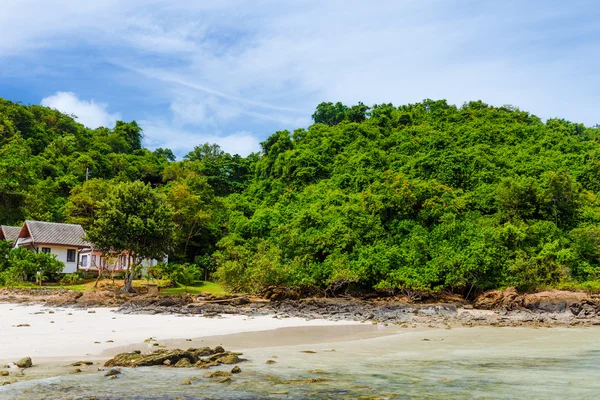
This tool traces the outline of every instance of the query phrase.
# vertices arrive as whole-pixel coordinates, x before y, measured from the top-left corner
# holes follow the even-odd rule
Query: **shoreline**
[[[72,384],[62,383],[55,386],[47,382],[76,382],[83,385],[106,384],[104,362],[117,354],[139,350],[144,354],[159,350],[165,350],[224,346],[228,351],[239,352],[250,361],[241,365],[244,375],[236,378],[248,385],[256,378],[265,385],[283,381],[309,383],[324,370],[326,375],[356,365],[348,373],[362,374],[362,368],[375,368],[371,373],[379,373],[378,364],[397,363],[404,368],[414,364],[421,366],[437,362],[446,363],[456,357],[466,360],[483,355],[494,358],[499,365],[510,364],[515,356],[522,357],[525,363],[545,363],[550,354],[570,357],[572,336],[576,333],[581,351],[594,347],[600,326],[573,326],[567,313],[544,314],[545,318],[559,318],[560,324],[542,324],[529,322],[502,326],[484,321],[507,317],[496,311],[434,306],[430,305],[412,309],[412,323],[381,323],[289,317],[289,307],[278,315],[213,315],[169,313],[169,306],[163,305],[140,309],[140,314],[129,308],[82,308],[6,303],[0,303],[0,342],[4,343],[0,356],[0,371],[9,371],[9,376],[0,376],[0,392],[14,393],[24,394],[36,385],[47,385],[52,388],[73,388]],[[206,369],[157,367],[141,367],[139,372],[131,368],[123,368],[124,380],[139,376],[155,376],[180,390],[183,380],[205,374]],[[34,367],[23,369],[1,367],[6,363],[16,361],[23,357],[32,357]],[[480,319],[480,325],[458,324],[462,320]],[[89,361],[90,365],[72,365],[79,361]],[[164,307],[161,313],[154,307]],[[276,365],[268,365],[274,358]]]

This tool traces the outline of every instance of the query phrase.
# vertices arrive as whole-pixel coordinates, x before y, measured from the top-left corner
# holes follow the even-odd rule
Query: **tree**
[[[316,111],[313,113],[312,118],[315,123],[319,123],[324,124],[331,126],[337,125],[345,119],[346,119],[346,114],[348,111],[348,107],[344,105],[340,102],[334,104],[330,102],[322,102],[317,106]]]
[[[141,127],[134,121],[128,123],[121,121],[117,121],[113,132],[126,141],[129,146],[131,151],[141,149],[141,144],[143,135],[143,131]]]
[[[100,202],[108,196],[112,182],[100,179],[92,179],[85,182],[83,185],[75,187],[71,192],[68,203],[65,206],[64,213],[67,223],[81,224],[85,231],[92,226],[96,212]]]
[[[154,191],[149,185],[137,181],[122,183],[114,187],[110,192],[106,200],[100,202],[98,211],[93,225],[87,234],[87,239],[105,254],[126,252],[128,259],[128,267],[125,274],[125,280],[124,291],[129,292],[133,291],[133,279],[136,269],[144,259],[162,259],[165,255],[170,250],[174,234],[173,212],[163,196]]]

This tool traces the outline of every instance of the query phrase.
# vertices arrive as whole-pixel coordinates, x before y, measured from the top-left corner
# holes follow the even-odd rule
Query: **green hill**
[[[313,115],[315,123],[307,129],[276,132],[262,143],[262,153],[243,158],[229,155],[213,144],[198,146],[179,162],[168,149],[149,150],[142,148],[143,132],[136,122],[119,122],[112,128],[87,129],[65,114],[40,106],[27,106],[0,99],[0,224],[17,224],[28,218],[93,224],[95,206],[113,182],[139,180],[152,184],[174,208],[179,234],[170,259],[218,266],[217,277],[234,290],[257,292],[274,285],[333,292],[355,289],[403,292],[415,297],[424,292],[443,290],[470,296],[484,289],[513,285],[527,289],[595,281],[600,273],[600,201],[600,129],[557,119],[543,120],[513,107],[493,107],[478,101],[456,107],[439,100],[396,107],[388,103],[371,107],[321,103]]]

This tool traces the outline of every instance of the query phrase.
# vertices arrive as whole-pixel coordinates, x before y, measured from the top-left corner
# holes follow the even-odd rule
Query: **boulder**
[[[152,366],[159,365],[172,365],[176,367],[188,367],[195,366],[202,369],[223,364],[236,364],[246,360],[238,356],[241,354],[225,351],[222,347],[218,346],[213,349],[207,347],[196,349],[192,348],[185,350],[178,349],[174,350],[157,350],[147,354],[141,354],[138,352],[122,353],[109,360],[105,363],[105,367],[113,367],[117,366],[126,367]]]
[[[33,366],[32,361],[30,357],[25,357],[15,363],[19,368],[29,368]]]
[[[232,374],[238,374],[242,372],[242,371],[239,366],[234,366],[232,370],[231,371]]]
[[[174,367],[179,368],[185,368],[192,367],[192,364],[189,359],[184,357],[185,358],[181,358],[174,366]],[[170,360],[165,360],[168,361]]]
[[[212,372],[208,372],[204,374],[204,377],[209,378],[217,378],[228,377],[232,376],[232,373],[225,371],[216,371]]]
[[[112,368],[103,375],[107,377],[115,376],[121,374],[121,371],[117,370],[119,369]]]
[[[220,365],[220,363],[216,361],[199,360],[193,365],[200,369],[207,369],[211,367]]]
[[[119,354],[112,359],[108,360],[105,364],[106,367],[120,366],[125,367],[133,367],[146,366],[165,365],[165,361],[169,361],[173,366],[183,358],[196,362],[196,357],[191,353],[180,349],[168,351],[158,350],[149,354],[127,353],[123,353]]]
[[[218,358],[216,361],[223,364],[236,364],[247,360],[242,358],[241,358],[237,355],[239,354],[232,353],[228,353]]]
[[[7,371],[0,371],[0,376],[4,377],[9,376],[9,372]]]

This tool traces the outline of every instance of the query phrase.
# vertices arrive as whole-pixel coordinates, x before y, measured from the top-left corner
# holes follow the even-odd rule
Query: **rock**
[[[315,370],[311,370],[307,371],[310,373],[317,374],[326,374],[327,372],[323,370],[317,369],[313,369]]]
[[[218,381],[218,383],[227,384],[231,383],[232,381],[232,379],[228,377],[223,379],[222,379]]]
[[[200,369],[207,369],[211,367],[220,365],[218,362],[214,361],[199,360],[193,365]]]
[[[242,372],[241,368],[239,366],[235,366],[231,371],[232,374],[238,374]]]
[[[93,310],[88,310],[88,313],[90,314],[94,314],[97,312]]]
[[[109,380],[116,379],[117,379],[117,375],[113,375],[108,377]]]
[[[191,385],[191,381],[189,380],[185,380],[180,384],[185,385]]]
[[[5,376],[9,376],[9,372],[7,371],[0,371],[0,376],[7,377]]]
[[[103,375],[107,377],[114,376],[121,374],[121,371],[117,370],[119,369],[112,368]]]
[[[231,353],[230,353],[218,358],[216,361],[220,363],[227,364],[236,364],[243,361],[246,361],[246,359],[240,358],[237,354]]]
[[[82,371],[81,369],[77,368],[75,369],[71,372],[72,374],[81,373]]]
[[[130,353],[121,353],[105,363],[106,367],[122,366],[123,367],[131,367],[161,365],[172,365],[177,366],[177,363],[181,361],[180,367],[190,367],[194,365],[199,368],[207,368],[222,364],[236,364],[246,360],[239,357],[239,353],[226,352],[222,347],[218,346],[214,350],[207,347],[203,348],[183,350],[179,349],[173,350],[157,350],[148,354]]]
[[[30,357],[25,357],[15,363],[17,367],[22,368],[29,368],[33,366],[32,361]]]
[[[212,372],[208,372],[204,374],[204,377],[207,378],[215,378],[228,377],[232,376],[232,373],[225,371],[216,371]]]
[[[276,364],[276,361],[274,360],[268,360],[267,359],[266,364],[270,365],[272,364]]]
[[[301,351],[301,352],[309,354],[316,354],[316,352],[311,350],[305,350]]]
[[[174,366],[174,367],[179,368],[185,368],[192,367],[192,364],[188,358],[181,358]]]
[[[69,365],[75,367],[82,366],[86,366],[93,365],[93,362],[89,361],[78,361],[73,363]]]
[[[216,346],[213,351],[213,354],[222,353],[226,352],[225,351],[225,349],[221,346]]]
[[[193,340],[191,339],[186,339],[187,342],[191,342]]]
[[[106,343],[114,343],[114,341],[112,340],[107,340]]]
[[[17,327],[30,327],[30,324],[23,323],[25,324],[19,324],[15,326]]]

